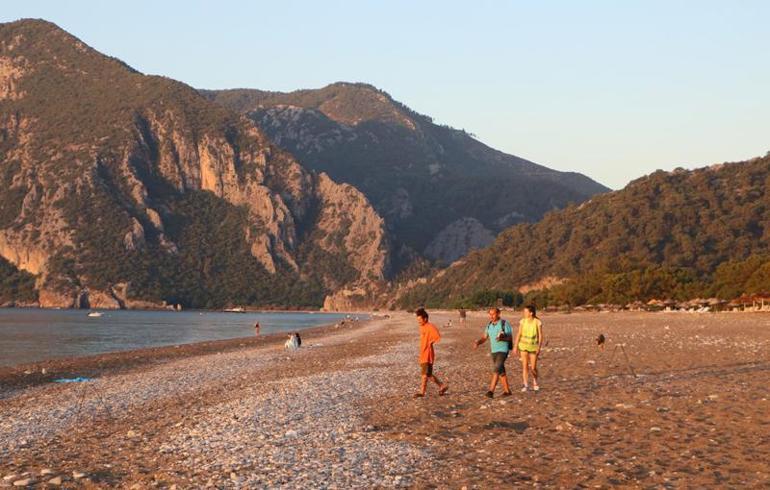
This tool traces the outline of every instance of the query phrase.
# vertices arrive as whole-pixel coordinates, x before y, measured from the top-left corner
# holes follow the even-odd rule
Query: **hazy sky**
[[[557,169],[580,171],[615,189],[658,168],[692,167],[765,155],[770,146],[770,1],[466,1],[223,1],[135,1],[130,2],[3,0],[0,14],[2,22],[30,16],[51,20],[100,51],[119,58],[142,72],[169,76],[200,88],[246,87],[285,91],[301,88],[317,88],[336,81],[369,82],[440,123],[466,129],[491,146]]]

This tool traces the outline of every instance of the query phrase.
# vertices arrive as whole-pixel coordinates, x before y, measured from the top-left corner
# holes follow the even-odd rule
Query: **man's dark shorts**
[[[507,352],[494,352],[492,354],[493,370],[493,374],[506,375],[505,366],[505,362],[507,358],[508,354]]]
[[[422,363],[420,364],[421,370],[421,372],[423,376],[432,376],[433,372],[433,364],[431,363]]]

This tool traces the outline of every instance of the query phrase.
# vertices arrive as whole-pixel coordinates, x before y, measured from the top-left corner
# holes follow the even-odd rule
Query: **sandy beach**
[[[541,392],[520,393],[519,363],[509,358],[507,365],[515,395],[508,398],[484,398],[491,365],[486,347],[470,349],[486,320],[484,314],[472,314],[463,328],[454,313],[432,314],[444,337],[437,347],[436,373],[450,384],[449,394],[441,398],[430,386],[426,399],[411,399],[418,387],[417,330],[413,315],[398,312],[392,318],[313,330],[303,334],[303,348],[293,353],[282,350],[283,336],[215,342],[43,363],[0,370],[0,487],[25,486],[80,488],[262,488],[372,488],[377,487],[478,488],[523,486],[605,488],[617,485],[634,488],[767,488],[770,479],[770,314],[596,313],[542,315],[548,343],[541,360]],[[64,384],[49,382],[56,376],[92,376],[93,382]],[[607,348],[601,352],[592,340],[601,332],[607,337]],[[442,327],[450,317],[455,325]]]

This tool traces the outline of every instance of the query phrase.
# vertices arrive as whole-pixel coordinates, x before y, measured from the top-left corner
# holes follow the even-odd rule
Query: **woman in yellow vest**
[[[533,381],[532,387],[534,391],[539,391],[537,365],[537,361],[544,339],[542,332],[542,323],[536,315],[536,309],[534,305],[527,305],[523,311],[523,317],[520,321],[518,331],[514,341],[514,354],[519,353],[522,365],[522,371],[523,387],[521,391],[525,392],[529,389],[528,380],[528,375],[531,373]]]

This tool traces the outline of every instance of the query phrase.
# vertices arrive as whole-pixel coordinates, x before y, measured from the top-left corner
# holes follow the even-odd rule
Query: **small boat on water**
[[[230,308],[224,309],[224,312],[237,313],[244,313],[246,312],[244,308],[242,307],[233,307],[235,308]]]
[[[88,317],[96,318],[101,317],[104,315],[100,312],[90,312],[88,315]]]

